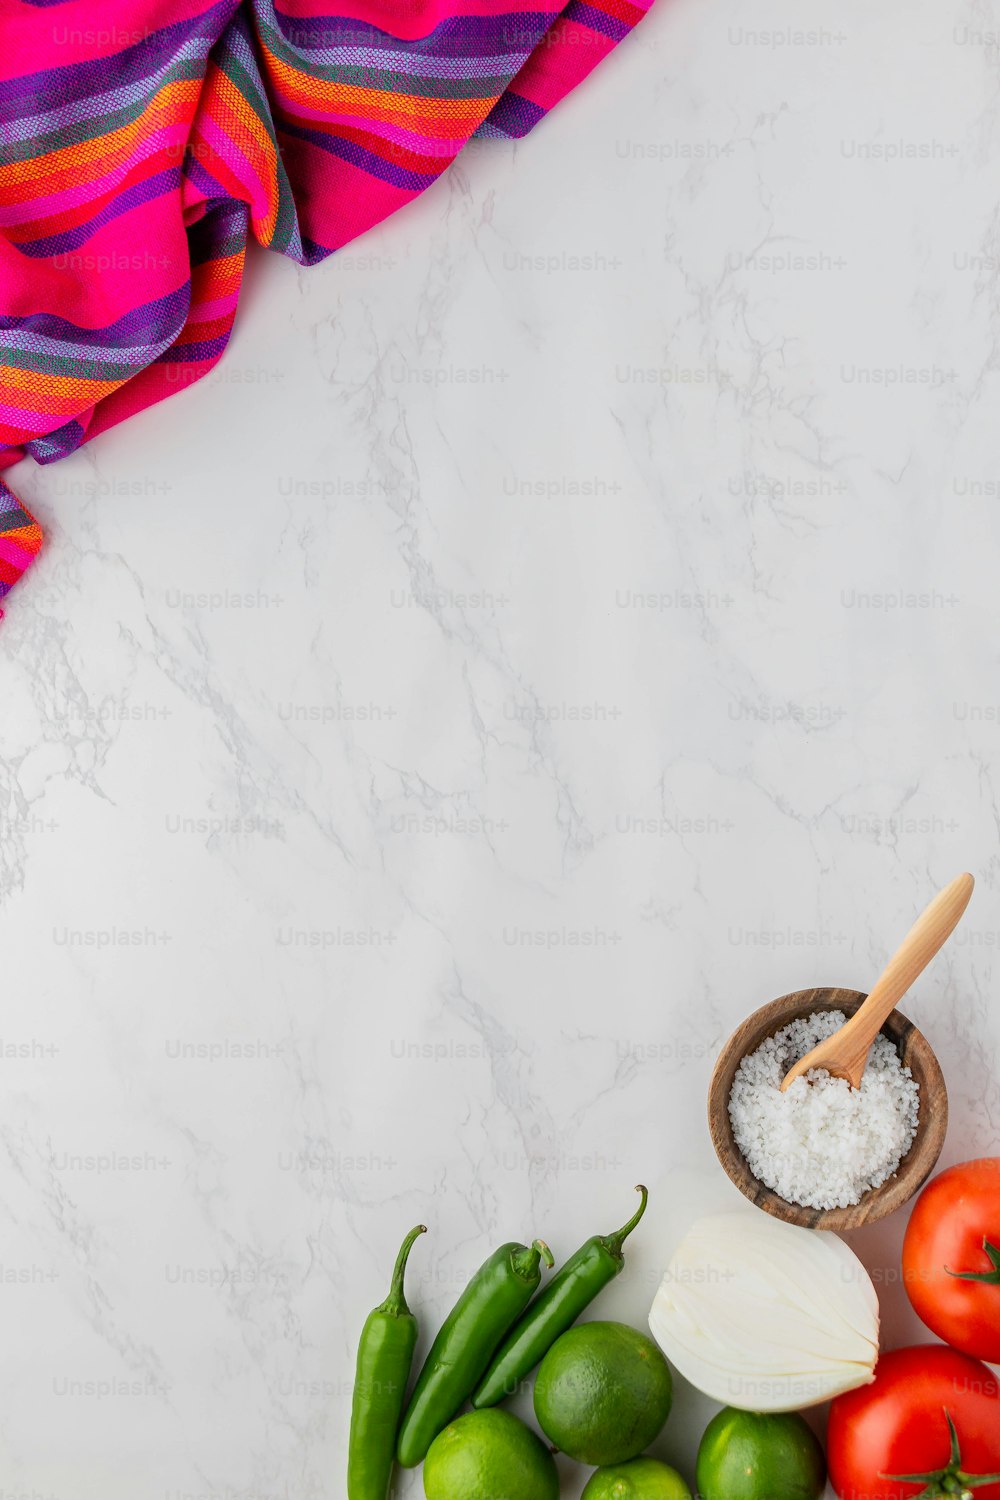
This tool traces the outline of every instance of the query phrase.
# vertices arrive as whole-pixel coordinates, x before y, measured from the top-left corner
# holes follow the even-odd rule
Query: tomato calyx
[[[1000,1286],[1000,1249],[984,1237],[983,1248],[993,1268],[990,1272],[954,1272],[945,1267],[946,1273],[956,1279]]]
[[[914,1500],[973,1500],[973,1493],[976,1488],[1000,1482],[1000,1473],[985,1475],[971,1475],[964,1472],[961,1467],[960,1443],[954,1421],[946,1408],[944,1414],[948,1424],[951,1440],[951,1450],[949,1463],[945,1468],[927,1473],[906,1475],[882,1475],[878,1477],[898,1483],[921,1483],[926,1487]]]

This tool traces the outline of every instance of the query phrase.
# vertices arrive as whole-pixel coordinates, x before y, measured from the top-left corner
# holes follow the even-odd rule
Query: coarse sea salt
[[[894,1175],[915,1138],[919,1114],[919,1086],[890,1040],[880,1034],[871,1049],[859,1091],[823,1070],[812,1070],[782,1093],[780,1086],[788,1068],[847,1021],[844,1013],[830,1010],[796,1020],[765,1040],[757,1050],[741,1059],[728,1104],[735,1139],[755,1177],[789,1202],[818,1209],[844,1208],[857,1204],[865,1193],[878,1187]]]

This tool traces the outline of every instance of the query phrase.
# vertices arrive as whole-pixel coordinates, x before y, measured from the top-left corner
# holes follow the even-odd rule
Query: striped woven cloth
[[[222,355],[233,325],[249,236],[307,266],[322,259],[406,203],[435,181],[472,137],[520,138],[630,31],[652,0],[335,0],[339,14],[328,14],[330,0],[218,0],[0,0],[0,470],[28,454],[40,463],[55,462],[104,429],[203,376]],[[38,554],[40,527],[0,480],[0,598]]]

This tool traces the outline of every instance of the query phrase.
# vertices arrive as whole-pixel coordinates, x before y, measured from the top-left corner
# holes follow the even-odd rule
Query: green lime
[[[760,1414],[725,1408],[711,1421],[702,1438],[697,1461],[697,1486],[704,1500],[818,1500],[825,1488],[826,1468],[821,1445],[808,1425],[798,1413]]]
[[[690,1490],[682,1477],[676,1470],[657,1460],[641,1456],[626,1463],[598,1469],[588,1482],[580,1500],[692,1500]]]
[[[573,1327],[556,1340],[539,1366],[534,1393],[535,1414],[544,1433],[555,1446],[575,1460],[596,1466],[621,1464],[641,1453],[659,1433],[670,1411],[673,1381],[665,1358],[649,1337],[620,1323],[596,1321]]]
[[[457,1418],[438,1435],[428,1451],[423,1472],[424,1489],[427,1500],[504,1500],[558,1500],[559,1485],[554,1458],[537,1436],[523,1423],[502,1409],[490,1408],[470,1412]]]

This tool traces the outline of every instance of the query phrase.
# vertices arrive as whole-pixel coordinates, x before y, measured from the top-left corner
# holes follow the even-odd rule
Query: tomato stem
[[[1000,1285],[1000,1248],[992,1244],[988,1239],[984,1237],[983,1248],[992,1266],[992,1270],[988,1272],[954,1272],[945,1267],[946,1273],[956,1279],[993,1285]]]
[[[925,1488],[914,1500],[954,1500],[972,1500],[974,1489],[1000,1482],[1000,1473],[985,1475],[970,1475],[962,1471],[960,1445],[956,1427],[949,1410],[943,1409],[950,1433],[951,1445],[949,1464],[945,1468],[927,1473],[904,1475],[882,1475],[878,1477],[900,1483],[924,1484]]]

